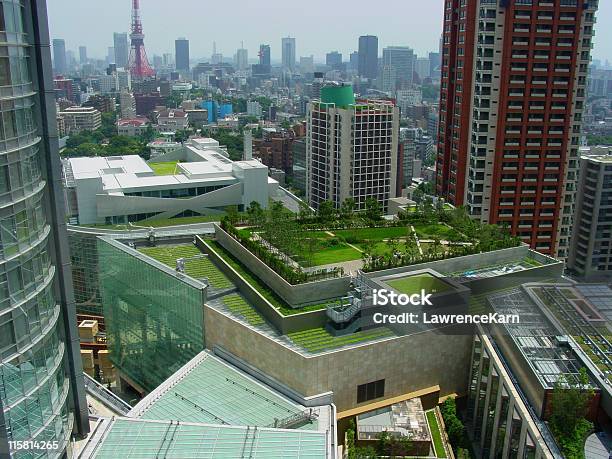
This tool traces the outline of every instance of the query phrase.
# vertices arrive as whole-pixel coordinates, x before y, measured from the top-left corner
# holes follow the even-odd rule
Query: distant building
[[[176,67],[175,65],[176,70],[188,72],[190,68],[190,59],[189,44],[189,40],[184,38],[180,38],[175,41],[175,47]]]
[[[356,103],[351,86],[326,86],[321,91],[321,101],[309,103],[307,117],[307,200],[312,207],[317,208],[323,201],[331,201],[337,209],[346,198],[355,199],[357,209],[364,209],[368,198],[375,198],[386,212],[389,199],[396,196],[399,125],[399,110],[391,101],[360,101]]]
[[[283,37],[282,40],[282,65],[283,69],[293,71],[295,70],[296,60],[296,39],[291,37]]]
[[[310,55],[312,56],[304,56],[300,57],[300,70],[303,74],[307,74],[314,73],[315,68],[314,63],[314,56]]]
[[[113,48],[114,62],[118,68],[128,68],[129,49],[128,38],[128,33],[114,33],[113,36],[114,47]]]
[[[249,100],[248,102],[247,100],[247,115],[252,116],[254,116],[260,119],[263,115],[262,107],[260,103],[256,101],[253,101]]]
[[[82,66],[82,64],[86,64],[88,60],[87,55],[87,50],[86,46],[79,46],[79,62]]]
[[[604,147],[581,148],[580,169],[576,207],[568,264],[568,268],[580,278],[589,282],[612,279],[612,146]]]
[[[284,171],[288,175],[292,175],[293,171],[293,160],[292,156],[294,137],[285,131],[283,132],[265,133],[261,139],[253,139],[253,155],[268,167]]]
[[[335,70],[340,70],[342,67],[342,54],[337,51],[333,51],[331,52],[326,54],[326,65],[332,69]]]
[[[410,47],[398,46],[391,46],[383,49],[383,53],[381,73],[382,73],[381,82],[380,86],[382,90],[391,92],[397,89],[402,89],[410,86],[413,82],[413,76],[416,58],[414,52]]]
[[[87,101],[82,104],[83,107],[91,107],[96,109],[101,113],[114,112],[116,103],[114,98],[110,96],[96,95],[92,95]]]
[[[157,106],[163,106],[165,102],[164,96],[163,98],[158,91],[146,94],[134,94],[135,101],[136,107],[136,114],[139,116],[149,116],[152,111],[154,111]]]
[[[102,75],[99,77],[100,91],[103,94],[109,94],[117,92],[117,79],[115,75]]]
[[[359,37],[358,66],[358,73],[362,78],[375,79],[378,77],[378,37],[369,35]]]
[[[173,132],[179,130],[183,130],[189,127],[189,117],[187,113],[181,110],[169,109],[159,112],[157,118],[157,125],[156,127],[159,132]]]
[[[307,142],[305,138],[300,138],[294,140],[292,154],[293,158],[292,173],[292,183],[293,187],[299,190],[304,196],[306,193],[306,146]]]
[[[246,49],[241,48],[236,51],[235,62],[236,66],[236,70],[241,71],[247,70],[248,68],[248,50]]]
[[[65,110],[58,113],[64,119],[65,127],[67,134],[74,134],[85,130],[89,131],[93,131],[101,127],[101,112],[92,107],[70,107]]]
[[[125,118],[117,121],[117,125],[118,135],[133,137],[144,135],[149,125],[149,120],[146,118]]]
[[[66,51],[66,45],[64,39],[53,39],[53,66],[55,75],[61,75],[65,74],[67,70]]]
[[[121,117],[125,119],[131,119],[136,117],[136,107],[135,100],[134,96],[130,93],[126,92],[122,92],[120,95],[120,105]]]
[[[419,77],[422,81],[427,78],[430,78],[431,74],[431,64],[429,58],[423,58],[417,58],[415,62],[415,66],[414,71]]]
[[[75,84],[73,80],[61,77],[54,78],[54,90],[56,99],[66,99],[72,102],[76,102],[75,93]]]

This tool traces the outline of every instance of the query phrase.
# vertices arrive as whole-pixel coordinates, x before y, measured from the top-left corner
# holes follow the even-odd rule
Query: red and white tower
[[[132,78],[137,80],[141,80],[147,77],[153,76],[155,72],[151,67],[149,63],[144,45],[144,37],[141,19],[140,20],[139,4],[139,0],[132,0],[132,19],[130,39],[131,41],[131,48],[129,58],[129,67]]]

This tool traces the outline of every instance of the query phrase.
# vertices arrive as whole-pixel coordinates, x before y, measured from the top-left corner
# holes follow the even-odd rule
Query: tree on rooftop
[[[255,226],[261,224],[262,220],[264,216],[264,212],[260,204],[256,201],[252,201],[247,208],[247,212],[249,220],[249,225]]]
[[[332,222],[336,215],[336,211],[332,202],[330,201],[323,201],[319,206],[317,211],[317,215],[321,221],[321,222],[326,223]]]
[[[354,199],[352,198],[347,198],[342,202],[340,212],[343,219],[349,219],[353,217],[354,211],[356,207],[356,203]]]
[[[378,200],[372,197],[366,198],[365,205],[366,209],[365,212],[366,218],[372,221],[379,221],[382,217],[382,209]]]

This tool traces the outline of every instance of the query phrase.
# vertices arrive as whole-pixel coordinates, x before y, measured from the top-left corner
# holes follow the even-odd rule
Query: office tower
[[[175,41],[175,44],[176,70],[181,71],[189,71],[190,67],[189,46],[189,40],[184,38],[180,38]]]
[[[248,50],[243,48],[241,48],[236,51],[235,61],[236,65],[236,69],[240,71],[243,71],[248,69]]]
[[[4,90],[0,98],[4,120],[21,120],[10,124],[5,121],[0,152],[0,457],[9,457],[7,442],[20,441],[26,448],[14,452],[16,457],[48,457],[43,449],[34,449],[30,442],[57,442],[57,448],[49,451],[49,457],[61,457],[69,444],[72,430],[85,434],[89,430],[87,405],[84,388],[66,232],[65,209],[57,135],[55,105],[45,2],[23,2],[20,9],[11,1],[0,1],[4,21],[0,25],[3,41],[0,47],[2,55],[13,56],[15,67],[22,70],[17,74],[11,72],[4,75]],[[60,66],[64,48],[63,43],[54,47],[60,52],[56,61]],[[28,50],[27,55],[20,52],[25,45]],[[31,89],[22,92],[24,85]],[[4,25],[10,25],[10,34]]]
[[[370,79],[376,79],[378,76],[378,37],[369,35],[359,37],[359,51],[358,72],[359,76]]]
[[[113,35],[114,49],[114,63],[116,63],[118,68],[127,68],[129,55],[128,34],[126,33],[116,33],[116,31]]]
[[[351,71],[356,72],[358,72],[359,66],[359,51],[355,51],[350,54],[349,60],[349,64]]]
[[[271,65],[271,55],[270,46],[268,45],[262,44],[261,46],[260,44],[259,59],[259,64],[262,65],[270,67]]]
[[[312,55],[310,56],[304,56],[300,57],[300,70],[302,74],[309,74],[314,73],[315,68],[314,63],[314,56]]]
[[[455,205],[466,205],[473,217],[485,222],[507,225],[512,233],[543,253],[566,257],[573,213],[579,142],[596,2],[587,3],[574,1],[529,3],[510,0],[500,7],[488,2],[454,0],[446,2],[437,169],[437,193]]]
[[[397,46],[383,48],[382,68],[381,71],[384,83],[381,85],[385,91],[392,91],[396,89],[401,89],[410,85],[413,81],[413,76],[415,65],[415,55],[411,47]]]
[[[282,38],[282,65],[283,69],[293,71],[295,70],[296,58],[296,42],[295,38],[287,37]]]
[[[431,76],[431,72],[430,68],[431,66],[429,58],[417,58],[414,64],[414,73],[416,73],[421,80],[421,81]]]
[[[84,64],[87,63],[88,58],[87,57],[87,50],[86,46],[80,46],[79,49],[79,62],[80,64]]]
[[[172,53],[164,53],[163,56],[163,65],[168,68],[170,68],[174,66],[174,57]]]
[[[580,159],[580,171],[578,185],[580,192],[576,194],[576,211],[571,240],[571,247],[568,259],[568,268],[578,277],[589,282],[596,281],[603,281],[612,279],[612,147],[585,147]]]
[[[115,48],[113,47],[108,47],[107,52],[106,62],[109,64],[113,64],[115,59]]]
[[[331,52],[326,54],[326,65],[334,70],[338,70],[341,69],[342,65],[342,54],[337,51],[333,51]]]
[[[441,54],[438,52],[430,52],[429,54],[430,68],[430,76],[435,76],[439,73],[439,69],[441,62]]]
[[[67,70],[66,55],[66,49],[65,40],[61,39],[53,39],[53,61],[55,73],[56,75],[60,75],[64,74]]]
[[[321,91],[321,100],[312,102],[308,105],[307,116],[307,200],[312,207],[317,208],[323,201],[331,201],[337,209],[346,198],[355,199],[357,209],[364,209],[368,198],[374,198],[380,203],[383,209],[387,210],[388,200],[396,195],[398,142],[399,132],[399,110],[391,101],[355,101],[352,86],[348,85],[325,86]]]

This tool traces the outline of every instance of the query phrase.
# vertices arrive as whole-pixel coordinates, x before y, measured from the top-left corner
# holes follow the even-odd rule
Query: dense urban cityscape
[[[148,47],[150,37],[170,33],[148,27],[145,12],[152,2],[125,0],[125,18],[104,36],[106,57],[92,50],[102,38],[84,33],[79,42],[66,40],[68,31],[54,24],[46,0],[0,0],[0,459],[231,458],[371,458],[610,459],[612,453],[612,66],[597,35],[612,23],[599,0],[430,0],[440,9],[435,49],[414,51],[409,30],[403,43],[383,41],[378,21],[367,22],[363,35],[355,34],[351,53],[331,41],[324,56],[310,54],[308,40],[288,34],[289,24],[265,24],[279,36],[275,42],[242,43],[230,57],[222,53],[230,39],[176,26],[172,53]],[[312,36],[342,19],[327,11]],[[195,56],[193,44],[212,42],[211,56]],[[166,22],[182,22],[173,8],[167,8]]]

